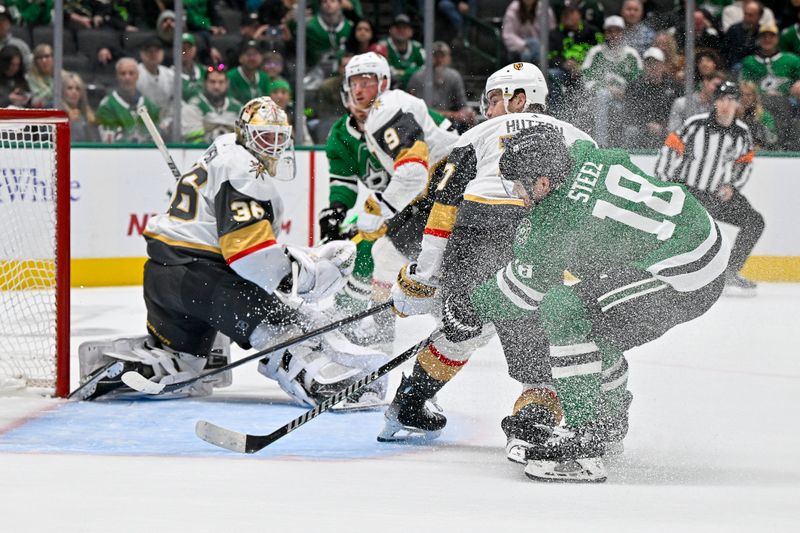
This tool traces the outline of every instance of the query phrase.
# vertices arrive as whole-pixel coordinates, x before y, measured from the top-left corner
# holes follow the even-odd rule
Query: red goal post
[[[26,387],[42,389],[61,398],[69,393],[70,335],[70,146],[69,120],[65,112],[58,110],[34,110],[0,109],[0,219],[3,228],[0,234],[0,390]]]

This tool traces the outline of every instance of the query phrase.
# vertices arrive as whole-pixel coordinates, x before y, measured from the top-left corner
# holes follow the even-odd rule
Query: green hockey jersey
[[[256,78],[253,82],[246,76],[241,66],[228,71],[229,87],[228,92],[228,96],[244,105],[251,100],[258,97],[269,95],[271,81],[269,75],[265,72],[261,70],[256,71]]]
[[[188,143],[196,143],[211,144],[217,137],[226,133],[232,133],[242,106],[238,101],[226,97],[217,108],[208,99],[204,93],[200,93],[192,98],[181,107],[181,122],[183,138]]]
[[[370,190],[380,192],[386,189],[391,178],[374,155],[368,149],[363,134],[357,129],[354,119],[348,114],[344,114],[332,127],[326,143],[326,155],[329,163],[330,183],[330,190],[329,199],[330,203],[341,202],[349,208],[354,206],[357,198],[359,181]],[[440,125],[447,120],[444,116],[428,108],[428,113],[436,124]]]
[[[113,91],[102,99],[96,113],[102,143],[146,143],[151,142],[151,138],[142,120],[137,113],[137,108],[144,105],[155,124],[159,124],[159,109],[151,100],[144,96],[140,95],[135,105],[130,105],[117,91]]]
[[[770,57],[764,57],[757,55],[748,56],[743,60],[741,76],[743,80],[748,80],[757,83],[762,94],[781,94],[788,97],[791,86],[800,79],[800,57],[790,52],[780,52]]]
[[[725,271],[730,253],[729,245],[706,210],[683,185],[659,181],[635,166],[626,151],[596,149],[588,141],[577,141],[571,151],[576,164],[569,178],[531,211],[529,216],[518,228],[514,245],[514,259],[492,279],[476,289],[472,297],[474,307],[484,320],[519,318],[534,310],[549,289],[563,283],[563,272],[567,270],[578,275],[598,275],[619,267],[635,268],[648,272],[681,293],[694,291],[713,281]]]

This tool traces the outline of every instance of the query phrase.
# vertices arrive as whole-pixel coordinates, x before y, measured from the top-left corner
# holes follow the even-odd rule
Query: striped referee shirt
[[[754,153],[753,141],[747,125],[739,120],[726,127],[719,124],[716,120],[714,111],[689,117],[679,131],[670,133],[660,151],[656,165],[656,176],[663,181],[681,182],[692,189],[710,192],[716,192],[722,184],[730,184],[738,190],[744,185],[750,175]]]

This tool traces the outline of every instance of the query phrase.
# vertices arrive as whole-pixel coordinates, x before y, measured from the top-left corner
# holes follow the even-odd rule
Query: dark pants
[[[442,299],[450,298],[458,305],[470,305],[470,296],[475,288],[492,277],[513,259],[513,243],[517,227],[528,211],[517,206],[480,204],[473,202],[463,202],[460,208],[457,222],[446,247],[442,269],[443,275],[441,289]],[[494,325],[507,361],[509,374],[514,379],[523,383],[545,383],[550,381],[549,346],[537,313],[523,320],[495,321]]]
[[[210,351],[217,332],[221,332],[245,348],[249,348],[249,338],[255,328],[262,322],[285,325],[296,321],[296,313],[274,296],[252,283],[239,276],[225,264],[200,261],[176,265],[163,265],[150,260],[145,263],[143,288],[147,314],[147,330],[164,345],[176,350],[197,355],[207,355]]]
[[[592,338],[605,340],[623,352],[655,340],[677,325],[696,319],[706,313],[719,298],[724,286],[724,275],[701,288],[690,292],[679,292],[657,280],[648,272],[632,268],[617,268],[590,276],[574,286],[575,291],[587,307],[592,325]],[[621,292],[622,288],[629,287],[645,280],[652,280],[651,285],[643,284],[633,287],[627,292]],[[649,292],[647,288],[660,289]]]
[[[699,190],[689,189],[715,220],[730,224],[739,228],[739,232],[733,245],[729,266],[729,272],[739,272],[764,231],[765,223],[762,215],[752,207],[746,198],[735,189],[732,198],[725,203],[715,194]]]

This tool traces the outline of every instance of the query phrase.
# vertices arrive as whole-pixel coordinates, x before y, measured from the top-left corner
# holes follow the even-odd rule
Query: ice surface
[[[630,388],[635,395],[625,455],[609,464],[609,482],[595,486],[537,484],[524,478],[521,467],[505,461],[499,420],[510,410],[519,389],[508,377],[497,341],[482,350],[438,397],[450,421],[439,442],[417,447],[379,444],[374,439],[382,423],[379,413],[324,414],[256,455],[243,456],[215,448],[193,437],[194,421],[202,418],[240,430],[266,434],[301,413],[274,384],[257,374],[254,363],[236,369],[233,386],[203,400],[73,403],[43,399],[31,394],[0,397],[0,532],[184,531],[199,532],[290,531],[532,531],[543,528],[555,531],[797,531],[800,527],[800,469],[797,407],[800,403],[800,352],[797,331],[800,308],[800,284],[762,284],[756,299],[723,299],[705,316],[630,354]],[[72,354],[82,340],[144,333],[144,311],[140,287],[73,291]],[[396,350],[414,343],[433,326],[421,319],[403,321]],[[77,381],[77,356],[73,357],[73,388]],[[391,381],[392,391],[400,378],[396,372]]]

